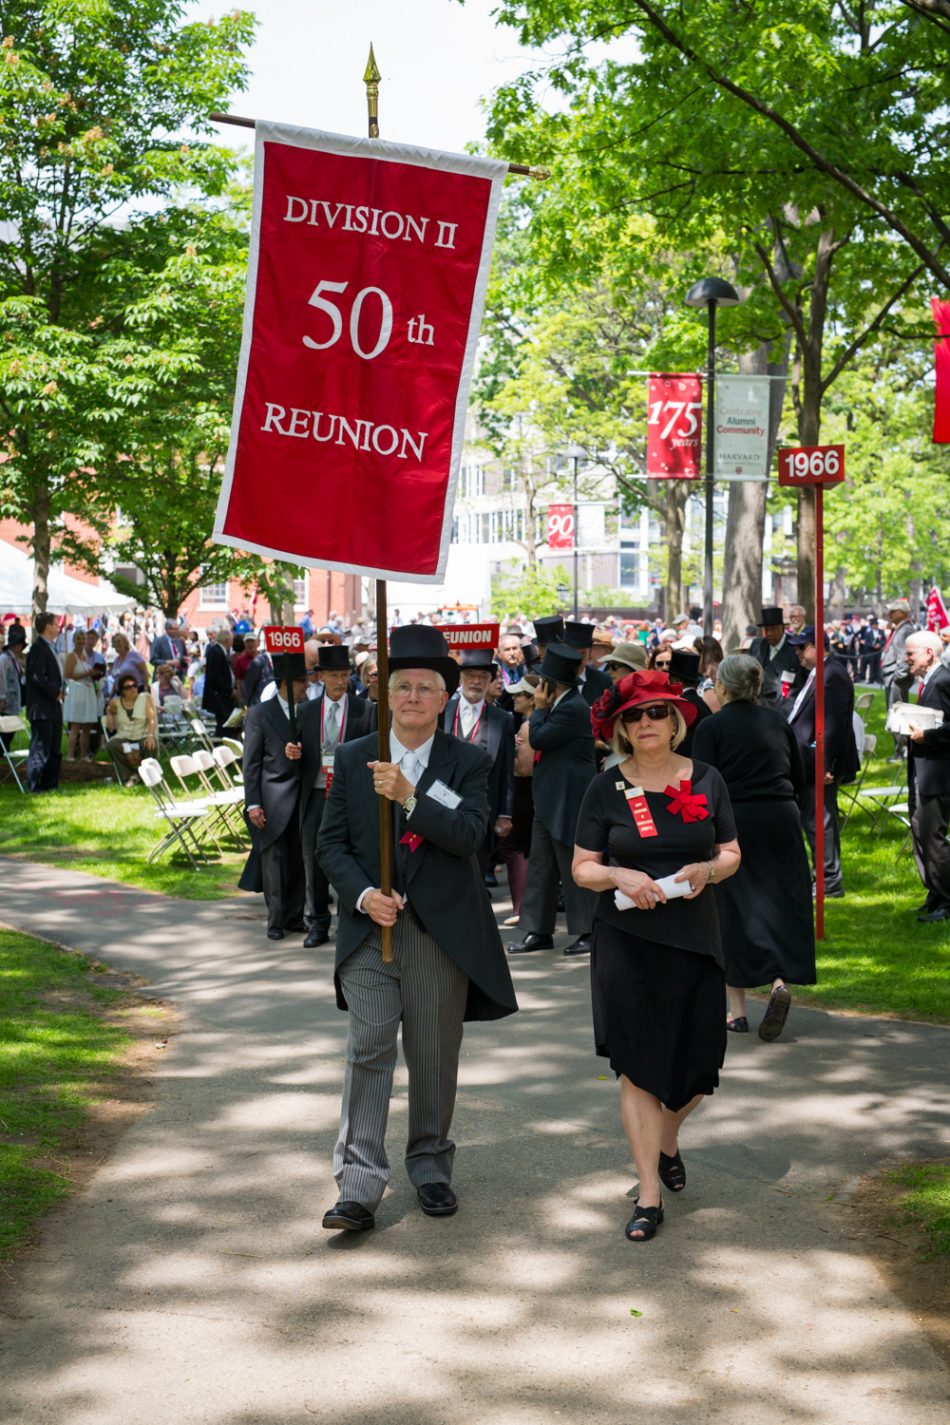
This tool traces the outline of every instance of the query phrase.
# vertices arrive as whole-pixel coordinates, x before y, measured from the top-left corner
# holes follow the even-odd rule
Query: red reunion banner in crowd
[[[444,636],[450,649],[465,651],[494,651],[498,644],[500,624],[496,623],[487,623],[483,624],[459,625],[435,625]]]
[[[695,374],[657,374],[649,376],[648,393],[647,455],[646,473],[649,478],[674,478],[699,479],[701,472],[701,441],[702,437],[701,378]]]
[[[466,407],[506,163],[257,122],[254,207],[243,334],[229,452],[213,535],[215,541],[291,562],[398,580],[440,582],[446,566]]]
[[[950,443],[950,302],[932,298],[932,311],[939,335],[935,342],[935,356],[936,378],[933,442],[938,443]]]
[[[927,630],[939,633],[945,628],[950,626],[950,616],[939,590],[935,587],[930,590],[927,599],[926,605],[927,613]]]

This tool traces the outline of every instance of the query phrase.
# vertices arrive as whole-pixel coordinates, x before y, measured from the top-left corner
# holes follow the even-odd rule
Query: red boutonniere
[[[400,839],[399,845],[407,845],[411,853],[414,853],[423,842],[425,838],[415,833],[407,831]]]
[[[679,782],[678,790],[668,784],[664,790],[666,795],[672,799],[668,807],[669,814],[681,816],[686,823],[706,820],[709,816],[708,803],[705,794],[692,793],[692,784],[688,779]]]

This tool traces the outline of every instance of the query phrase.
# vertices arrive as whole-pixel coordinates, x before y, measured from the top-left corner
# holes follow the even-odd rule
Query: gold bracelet
[[[713,860],[708,863],[709,867],[709,872],[707,884],[715,882],[715,865]]]

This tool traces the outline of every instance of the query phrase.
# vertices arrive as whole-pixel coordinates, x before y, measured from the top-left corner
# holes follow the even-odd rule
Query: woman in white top
[[[94,681],[94,669],[92,661],[86,654],[84,630],[75,630],[73,638],[73,646],[65,658],[64,670],[66,681],[66,691],[63,716],[68,726],[67,761],[76,761],[77,746],[84,761],[93,761],[89,749],[90,734],[97,720],[97,699]]]

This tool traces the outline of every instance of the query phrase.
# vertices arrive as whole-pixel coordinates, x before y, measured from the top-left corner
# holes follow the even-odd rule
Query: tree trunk
[[[845,571],[842,566],[838,566],[835,571],[834,576],[830,584],[827,613],[833,618],[840,619],[845,611],[845,607],[847,600],[847,594],[845,580]]]
[[[44,482],[39,488],[34,503],[34,527],[32,544],[34,560],[34,579],[32,595],[32,616],[34,620],[38,614],[46,611],[48,603],[48,582],[51,557],[50,500],[48,489]]]
[[[768,485],[765,481],[731,481],[730,485],[723,561],[722,644],[726,653],[739,647],[745,634],[746,624],[759,622],[762,599],[763,547]],[[788,377],[790,337],[780,343],[780,361],[769,363],[770,346],[766,344],[740,357],[740,369],[744,374]],[[785,380],[772,380],[770,384],[769,403],[768,465],[771,470],[784,401]]]
[[[689,491],[689,482],[684,480],[668,480],[667,484],[664,516],[668,558],[667,565],[665,618],[668,624],[684,608],[682,578],[683,541],[685,522],[685,512]]]

